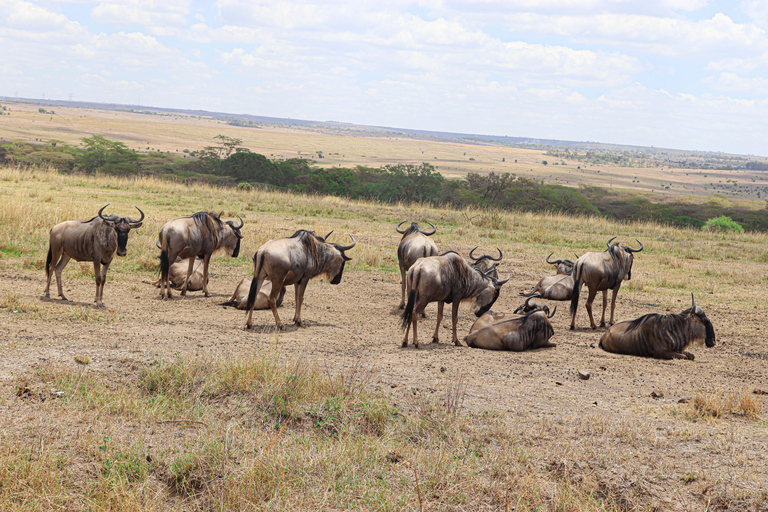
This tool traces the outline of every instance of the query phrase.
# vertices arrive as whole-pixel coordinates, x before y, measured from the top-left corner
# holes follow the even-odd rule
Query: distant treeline
[[[765,210],[751,210],[727,206],[720,196],[704,204],[656,203],[641,197],[618,193],[597,187],[583,186],[577,189],[505,173],[484,175],[469,173],[463,178],[447,179],[428,163],[387,165],[382,167],[321,168],[312,160],[304,159],[274,160],[240,147],[240,140],[217,135],[217,144],[195,152],[184,151],[183,156],[157,152],[139,153],[129,149],[121,143],[95,136],[83,140],[83,146],[77,148],[55,141],[40,144],[12,143],[0,144],[0,161],[22,165],[48,165],[68,173],[95,173],[119,175],[147,175],[190,182],[201,181],[222,186],[260,187],[308,193],[367,199],[385,202],[424,202],[461,208],[469,206],[485,208],[537,212],[559,212],[584,215],[602,215],[613,219],[654,221],[681,227],[701,228],[708,219],[726,215],[751,231],[768,231],[768,216]]]

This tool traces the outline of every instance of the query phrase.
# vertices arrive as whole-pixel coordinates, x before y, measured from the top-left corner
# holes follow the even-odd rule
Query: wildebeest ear
[[[346,254],[342,252],[342,257],[344,261],[348,261],[352,260],[352,258],[347,256]]]
[[[129,224],[129,228],[131,229],[135,229],[141,227],[143,223],[144,222],[139,222],[137,223]]]

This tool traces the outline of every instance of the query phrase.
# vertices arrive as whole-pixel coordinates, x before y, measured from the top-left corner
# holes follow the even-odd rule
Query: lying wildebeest
[[[470,333],[483,328],[491,326],[504,321],[520,317],[535,311],[542,311],[550,318],[555,314],[557,307],[550,313],[548,306],[538,304],[532,300],[533,298],[529,298],[511,314],[503,312],[499,313],[488,311],[476,320],[470,328]]]
[[[483,254],[477,257],[473,256],[474,250],[476,250],[477,246],[471,250],[469,256],[470,260],[472,260],[471,264],[480,270],[484,274],[488,272],[488,270],[493,269],[493,272],[488,275],[494,278],[498,278],[498,273],[496,269],[497,264],[503,259],[503,253],[497,246],[497,251],[499,252],[499,256],[495,258],[492,256],[487,254]]]
[[[437,321],[432,342],[439,342],[438,332],[443,316],[443,303],[452,303],[452,339],[455,345],[460,346],[456,331],[459,304],[466,299],[475,299],[474,312],[478,317],[488,311],[498,297],[501,286],[509,280],[509,275],[506,280],[500,281],[486,274],[470,264],[455,252],[450,251],[442,255],[419,259],[408,271],[407,278],[409,293],[407,305],[402,315],[402,327],[406,332],[401,346],[407,347],[409,330],[413,327],[413,343],[416,349],[420,347],[417,338],[417,326],[418,316],[430,302],[438,302]]]
[[[614,324],[615,301],[621,284],[624,279],[630,280],[633,261],[633,253],[642,251],[644,247],[642,243],[636,239],[640,245],[639,249],[611,243],[616,237],[612,237],[607,243],[608,249],[603,252],[592,252],[582,255],[575,263],[573,273],[574,283],[570,310],[572,317],[570,329],[575,329],[575,320],[577,311],[581,285],[586,284],[589,291],[586,306],[592,329],[596,329],[592,311],[592,304],[598,291],[603,291],[603,306],[600,326],[605,326],[605,313],[607,305],[607,291],[612,289],[610,325]]]
[[[436,232],[436,228],[432,223],[427,222],[432,228],[431,232],[422,231],[417,223],[412,222],[410,226],[404,230],[399,227],[408,221],[402,221],[396,228],[397,232],[403,235],[397,249],[398,262],[401,274],[401,302],[398,309],[403,309],[405,305],[406,289],[406,275],[408,270],[416,260],[423,257],[434,256],[438,254],[438,248],[432,239],[428,238]]]
[[[331,233],[322,238],[311,231],[298,230],[291,237],[268,241],[257,250],[253,257],[254,265],[254,277],[250,287],[247,306],[248,310],[246,328],[252,327],[252,312],[254,308],[257,294],[265,280],[272,280],[272,289],[267,301],[279,329],[285,329],[276,309],[278,295],[285,286],[293,284],[295,289],[295,310],[294,321],[297,326],[302,326],[300,313],[305,290],[309,280],[324,274],[334,286],[340,283],[346,261],[352,260],[344,253],[356,246],[356,241],[350,233],[352,244],[344,246],[337,243],[330,243],[325,240]]]
[[[140,227],[145,216],[143,212],[136,206],[141,215],[141,219],[135,220],[130,218],[113,215],[104,216],[102,213],[108,204],[99,209],[97,216],[87,221],[65,221],[54,226],[50,231],[50,241],[46,264],[47,282],[45,290],[45,297],[50,297],[49,292],[52,276],[55,269],[59,297],[65,300],[69,300],[63,295],[61,276],[62,271],[70,259],[93,262],[96,287],[95,303],[97,307],[104,307],[102,300],[103,290],[108,269],[115,254],[122,257],[128,253],[126,248],[129,231]]]
[[[243,219],[238,216],[241,224],[237,225],[232,221],[221,222],[220,216],[205,212],[198,212],[191,216],[172,220],[166,223],[161,229],[158,237],[161,250],[161,278],[160,282],[161,292],[161,298],[171,298],[169,271],[172,261],[179,257],[188,261],[187,276],[181,291],[181,296],[186,295],[189,283],[189,276],[193,273],[194,258],[199,257],[203,259],[203,287],[204,295],[208,298],[208,272],[210,259],[213,253],[222,249],[232,257],[238,257],[240,246],[240,241],[243,237],[240,231],[244,224]]]
[[[479,329],[473,330],[465,337],[465,341],[469,347],[496,350],[522,351],[528,349],[547,348],[556,347],[556,344],[548,341],[555,334],[549,319],[554,315],[554,311],[549,315],[544,309],[538,309],[524,315],[505,320]]]
[[[608,328],[600,340],[600,347],[608,352],[664,359],[694,359],[694,355],[684,350],[694,343],[703,343],[710,348],[715,345],[715,334],[713,326],[701,307],[696,305],[695,297],[692,293],[692,306],[678,314],[670,314],[664,315],[656,313],[648,314],[633,320],[622,321]]]
[[[188,291],[200,291],[203,287],[203,262],[202,258],[190,258],[198,261],[194,268],[192,273],[187,279],[187,274],[189,263],[189,259],[185,260],[177,257],[175,262],[170,266],[169,273],[169,280],[172,287],[178,289],[182,288],[186,281],[189,281],[187,288]],[[160,278],[153,282],[144,281],[154,286],[160,288],[161,280]]]
[[[551,253],[546,259],[547,263],[555,265],[556,269],[557,275],[544,277],[537,283],[532,291],[528,293],[520,293],[521,296],[562,301],[571,300],[572,296],[574,281],[572,275],[574,262],[569,259],[558,259],[550,262]]]
[[[243,310],[247,309],[247,305],[248,297],[252,281],[252,277],[244,277],[238,285],[229,300],[219,305],[234,306],[238,309]],[[254,305],[254,309],[261,310],[270,308],[267,301],[272,289],[272,282],[267,280],[262,285],[257,294]],[[276,300],[276,306],[281,307],[286,289],[283,286]]]

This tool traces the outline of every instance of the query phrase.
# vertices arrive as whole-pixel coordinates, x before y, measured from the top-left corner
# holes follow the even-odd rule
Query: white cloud
[[[153,0],[111,0],[113,1],[99,3],[92,11],[93,18],[102,23],[118,25],[133,24],[144,26],[162,27],[171,26],[185,26],[187,16],[190,12],[190,0],[164,0],[160,2]]]

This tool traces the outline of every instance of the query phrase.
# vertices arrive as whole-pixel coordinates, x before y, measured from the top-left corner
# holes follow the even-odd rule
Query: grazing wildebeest
[[[438,310],[437,321],[432,342],[439,342],[438,332],[443,316],[443,303],[452,303],[452,338],[455,345],[460,346],[456,331],[459,304],[466,299],[475,299],[474,314],[479,317],[489,310],[498,297],[501,286],[509,280],[509,276],[503,282],[489,276],[490,269],[485,275],[455,252],[450,251],[442,255],[419,259],[409,270],[407,276],[409,293],[407,305],[402,315],[402,328],[406,331],[401,347],[407,347],[409,330],[413,327],[413,343],[416,349],[420,347],[417,338],[417,326],[418,316],[430,302],[438,302]]]
[[[589,291],[586,307],[589,316],[592,329],[596,329],[592,311],[592,304],[598,291],[603,291],[603,306],[600,326],[605,326],[605,314],[607,303],[607,291],[612,289],[610,325],[614,324],[615,301],[621,284],[624,279],[630,280],[633,261],[633,253],[642,251],[644,247],[642,243],[636,239],[640,245],[639,249],[611,243],[616,237],[612,237],[607,243],[608,249],[603,252],[592,252],[582,255],[575,263],[573,273],[574,283],[570,310],[572,317],[570,329],[575,329],[575,320],[577,311],[581,285],[586,284]]]
[[[556,344],[548,341],[555,334],[549,319],[554,315],[554,311],[549,316],[545,310],[539,309],[520,316],[499,322],[489,326],[472,331],[465,337],[465,341],[469,347],[495,350],[522,351],[528,349],[547,348],[556,347]]]
[[[432,223],[427,222],[432,228],[431,232],[422,231],[417,223],[413,222],[408,228],[404,230],[399,227],[408,221],[402,221],[396,228],[397,232],[403,235],[397,249],[398,262],[401,274],[401,302],[398,307],[402,310],[405,306],[406,288],[406,273],[416,260],[423,257],[438,255],[438,248],[432,239],[428,238],[436,232],[436,228]]]
[[[485,254],[477,257],[473,256],[474,250],[476,250],[477,246],[471,250],[469,256],[470,260],[472,260],[471,264],[478,268],[483,273],[487,273],[491,268],[494,271],[488,274],[494,278],[498,278],[498,273],[496,269],[497,264],[503,259],[503,253],[497,246],[497,251],[499,252],[499,256],[495,258],[491,255]]]
[[[520,317],[535,311],[543,311],[550,319],[558,309],[555,307],[551,314],[548,306],[538,304],[531,299],[533,298],[529,298],[512,313],[496,313],[492,311],[488,311],[476,320],[470,328],[470,333],[483,328],[491,326],[504,321]]]
[[[252,277],[244,277],[238,285],[229,300],[219,305],[234,306],[238,309],[243,310],[247,309],[247,305],[248,297],[252,281]],[[258,292],[255,300],[254,309],[259,310],[269,309],[267,300],[272,291],[272,282],[267,280],[262,285]],[[281,307],[286,289],[284,286],[280,292],[276,300],[276,306]]]
[[[663,314],[654,313],[645,315],[633,320],[622,321],[608,328],[600,340],[600,347],[608,352],[664,359],[694,359],[694,355],[685,350],[693,343],[703,343],[710,348],[715,345],[715,334],[713,326],[701,307],[696,305],[695,297],[692,293],[692,306],[678,314]]]
[[[198,212],[191,216],[172,220],[166,223],[161,229],[158,236],[161,249],[161,276],[160,285],[162,298],[170,298],[171,294],[169,274],[170,270],[170,262],[179,257],[188,261],[187,276],[181,291],[182,296],[186,295],[189,282],[189,277],[192,273],[194,264],[194,258],[199,257],[203,259],[203,287],[204,295],[208,298],[208,272],[210,259],[213,253],[222,249],[232,257],[238,257],[240,246],[240,241],[243,237],[240,231],[245,222],[238,216],[241,224],[237,225],[232,221],[221,222],[220,216],[205,212]]]
[[[142,217],[136,221],[128,217],[101,214],[108,204],[99,209],[97,216],[87,221],[65,221],[54,226],[50,231],[50,241],[46,264],[47,282],[44,297],[50,297],[49,292],[52,276],[55,269],[59,297],[65,300],[69,300],[63,295],[61,276],[62,271],[70,259],[93,262],[96,287],[95,303],[97,307],[104,307],[102,300],[103,290],[108,269],[115,253],[121,257],[127,254],[126,246],[130,230],[141,227],[145,215],[137,206]]]
[[[254,265],[254,277],[250,287],[247,306],[248,310],[246,328],[252,327],[252,315],[258,290],[260,290],[264,281],[268,278],[272,283],[272,289],[268,299],[268,304],[273,313],[277,327],[282,330],[284,326],[277,312],[277,296],[285,286],[293,284],[295,291],[295,310],[294,321],[297,326],[301,326],[301,307],[305,290],[309,280],[324,274],[333,285],[340,284],[345,263],[352,259],[344,253],[356,246],[356,241],[350,233],[352,243],[346,246],[325,241],[330,233],[323,238],[311,231],[298,230],[291,237],[268,241],[257,250],[253,257]]]

